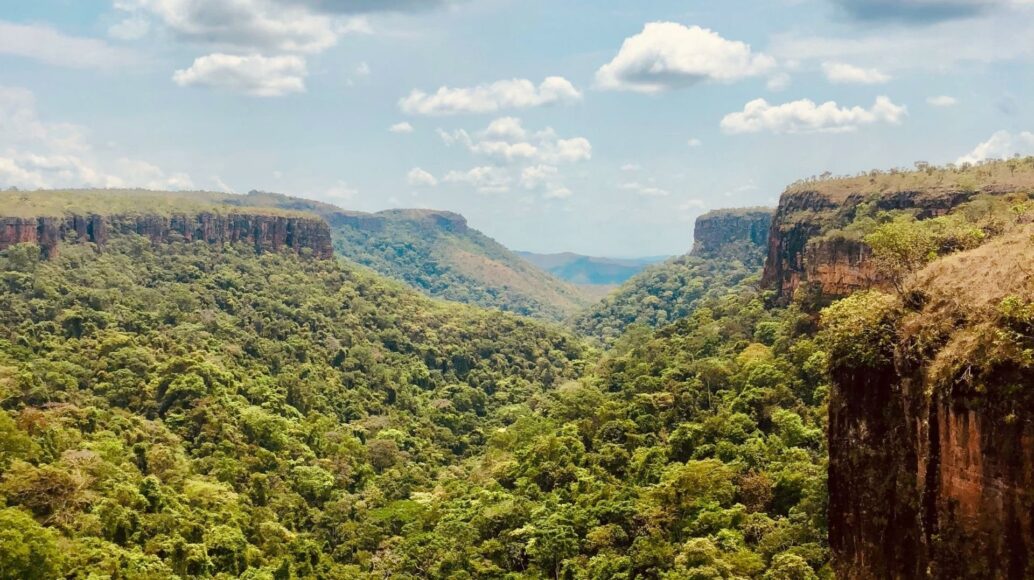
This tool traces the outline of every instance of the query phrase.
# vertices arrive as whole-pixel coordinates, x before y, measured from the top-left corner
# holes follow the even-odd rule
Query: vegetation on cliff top
[[[299,217],[311,217],[313,215],[287,208],[282,209],[272,204],[264,205],[252,200],[247,204],[241,203],[247,196],[210,192],[178,192],[112,189],[108,190],[68,190],[0,191],[0,206],[3,217],[31,218],[40,217],[58,217],[75,214],[122,215],[154,215],[167,216],[175,214],[211,212],[224,214],[237,213]],[[240,206],[248,206],[248,212],[242,212]]]
[[[991,160],[976,164],[937,166],[918,161],[913,169],[874,170],[853,176],[835,176],[829,173],[795,182],[786,189],[787,194],[812,192],[820,194],[836,203],[845,203],[851,198],[860,198],[906,192],[920,194],[960,191],[965,192],[1003,192],[1034,189],[1034,156],[1004,160]]]
[[[335,249],[339,254],[382,274],[402,281],[430,296],[557,321],[564,319],[588,303],[588,299],[573,286],[530,264],[491,238],[467,226],[462,217],[448,212],[395,210],[373,214],[361,214],[345,220],[331,220]]]

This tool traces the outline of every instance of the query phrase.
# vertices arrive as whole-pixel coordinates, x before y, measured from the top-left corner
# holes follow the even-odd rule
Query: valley
[[[0,570],[22,577],[227,578],[782,578],[975,577],[990,569],[997,578],[1029,575],[1031,375],[1034,157],[1016,161],[804,181],[789,186],[776,208],[716,210],[698,218],[689,254],[645,267],[596,304],[445,211],[409,210],[364,214],[276,194],[55,191],[0,193],[0,518],[4,531]],[[577,264],[564,255],[545,267]]]

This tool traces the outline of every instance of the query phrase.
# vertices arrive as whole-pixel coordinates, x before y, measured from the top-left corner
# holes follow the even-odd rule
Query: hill
[[[502,245],[467,224],[465,218],[452,212],[421,209],[401,209],[370,213],[347,211],[332,205],[265,192],[252,192],[235,200],[243,204],[266,204],[285,209],[315,212],[330,223],[336,253],[385,275],[404,282],[429,296],[556,321],[562,320],[587,304],[591,299],[573,286],[530,264]]]
[[[60,230],[59,250],[45,256],[36,240],[13,244],[0,251],[0,479],[0,571],[27,578],[106,576],[125,577],[355,577],[403,521],[422,512],[420,493],[430,493],[441,470],[479,452],[491,434],[519,419],[524,402],[575,377],[589,351],[562,330],[503,313],[435,301],[349,264],[285,246],[275,250],[245,239],[189,239],[176,230],[157,240],[128,229],[109,227],[103,240],[78,236],[74,228]],[[144,224],[208,215],[213,208],[176,206],[167,217],[145,214],[149,198],[138,197],[134,205]],[[69,207],[66,216],[92,215],[110,226],[123,217],[87,213],[99,207]],[[264,216],[263,210],[234,208],[232,215]],[[307,217],[320,226],[329,241],[325,222]]]
[[[617,290],[574,318],[574,326],[579,332],[607,341],[613,341],[634,324],[657,328],[689,315],[703,297],[716,293],[721,293],[758,273],[763,263],[771,210],[760,208],[712,211],[698,218],[694,231],[694,247],[691,253],[647,268],[626,282]]]
[[[518,255],[540,268],[567,282],[579,285],[602,286],[613,286],[621,284],[650,265],[664,261],[668,257],[655,257],[628,259],[586,256],[568,252],[551,254],[541,254],[529,252],[517,252]]]

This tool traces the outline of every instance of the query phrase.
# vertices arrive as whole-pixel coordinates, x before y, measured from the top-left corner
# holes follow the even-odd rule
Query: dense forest
[[[222,243],[170,233],[157,241],[125,231],[96,244],[70,233],[48,260],[36,243],[14,243],[0,255],[0,578],[541,578],[564,579],[831,578],[837,555],[829,537],[829,405],[839,396],[836,372],[888,361],[894,342],[913,333],[900,357],[918,357],[960,317],[961,268],[952,261],[982,250],[975,259],[997,266],[1028,255],[1033,204],[1025,192],[972,194],[936,216],[913,208],[880,209],[876,198],[860,201],[812,241],[852,240],[863,245],[874,270],[873,289],[839,301],[813,299],[816,290],[803,284],[789,303],[761,283],[762,245],[738,238],[647,270],[579,322],[576,330],[503,312],[436,300],[344,259],[321,259],[308,249],[287,244],[278,251],[257,239]],[[1030,296],[1011,285],[985,307],[997,331],[981,351],[1030,363]],[[951,359],[982,335],[977,329],[942,351],[936,370],[957,369]],[[922,291],[940,287],[936,302]],[[925,312],[906,324],[905,312]]]

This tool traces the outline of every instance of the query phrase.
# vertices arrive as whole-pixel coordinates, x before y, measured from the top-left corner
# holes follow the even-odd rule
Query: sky
[[[0,188],[136,187],[237,192],[276,191],[369,212],[396,207],[426,207],[460,212],[477,228],[513,249],[627,257],[680,254],[690,249],[694,218],[711,209],[776,204],[781,190],[799,178],[932,163],[965,163],[1034,152],[1034,61],[1034,0],[624,0],[0,0]]]

